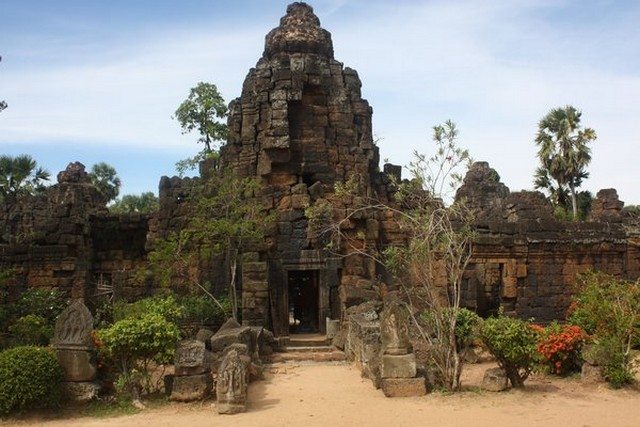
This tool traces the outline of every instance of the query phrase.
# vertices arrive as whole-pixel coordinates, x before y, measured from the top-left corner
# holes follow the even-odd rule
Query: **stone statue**
[[[409,315],[407,307],[398,300],[393,300],[387,304],[382,313],[381,324],[381,335],[382,349],[385,354],[400,355],[406,354],[410,352],[411,346],[409,338]]]
[[[91,335],[93,327],[93,318],[90,312],[81,300],[75,300],[60,314],[56,321],[53,343],[53,347],[57,349],[84,350],[89,350],[93,349],[93,343]]]
[[[234,348],[230,348],[223,359],[219,369],[216,389],[217,399],[217,409],[220,414],[232,414],[246,411],[246,406],[248,379],[248,366],[251,360],[246,356],[242,356],[238,350]]]

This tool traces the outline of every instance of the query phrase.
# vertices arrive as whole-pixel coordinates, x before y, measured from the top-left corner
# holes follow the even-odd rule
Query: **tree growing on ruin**
[[[227,134],[227,127],[226,123],[219,121],[226,118],[228,110],[226,103],[220,94],[215,84],[203,82],[199,82],[195,87],[191,88],[189,96],[183,101],[175,112],[174,117],[179,123],[182,129],[182,133],[185,134],[195,131],[200,135],[198,142],[205,144],[204,153],[211,153],[214,149],[213,144],[217,142],[226,140]]]
[[[2,155],[0,158],[0,202],[10,202],[14,201],[20,196],[39,193],[45,189],[45,181],[50,180],[50,175],[48,171],[38,166],[36,161],[30,155],[19,155],[14,157],[7,155]]]
[[[595,131],[590,128],[582,128],[581,123],[582,113],[573,106],[552,109],[539,123],[538,130],[535,140],[538,150],[537,154],[540,164],[535,174],[534,188],[547,190],[551,194],[552,200],[557,205],[562,205],[568,194],[571,204],[574,219],[578,217],[578,203],[576,190],[589,175],[586,169],[591,160],[591,151],[589,144],[597,139]]]
[[[238,305],[236,283],[236,276],[238,260],[243,251],[250,245],[262,242],[266,230],[272,220],[256,195],[260,193],[261,185],[258,179],[238,177],[231,169],[217,170],[194,186],[188,198],[190,205],[190,222],[178,233],[174,233],[155,243],[155,247],[149,256],[152,271],[162,286],[169,286],[176,283],[181,283],[193,286],[208,294],[222,308],[220,302],[210,293],[208,284],[199,277],[199,268],[216,256],[222,256],[227,269],[228,285],[228,294],[231,302],[233,317],[238,318]]]
[[[93,165],[89,174],[92,182],[105,199],[107,203],[116,199],[119,193],[121,185],[121,181],[114,167],[104,162],[100,162]]]

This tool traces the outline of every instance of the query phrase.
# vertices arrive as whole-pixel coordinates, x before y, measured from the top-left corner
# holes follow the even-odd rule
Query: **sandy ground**
[[[231,416],[218,415],[212,402],[193,404],[173,404],[134,415],[103,419],[81,418],[47,421],[22,421],[18,425],[75,426],[183,426],[289,426],[294,425],[317,426],[414,426],[418,425],[479,427],[484,426],[640,426],[640,390],[611,390],[605,385],[584,385],[577,379],[559,379],[535,375],[527,381],[525,391],[513,390],[501,393],[479,392],[475,386],[480,384],[484,370],[494,365],[486,364],[469,365],[463,376],[463,383],[469,387],[467,391],[450,395],[435,392],[423,397],[389,399],[373,387],[370,381],[362,378],[356,367],[346,364],[285,364],[273,365],[266,374],[266,379],[250,385],[248,412]]]

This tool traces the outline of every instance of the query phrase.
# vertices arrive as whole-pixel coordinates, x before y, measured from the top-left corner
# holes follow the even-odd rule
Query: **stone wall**
[[[15,202],[0,205],[0,269],[12,269],[15,275],[8,285],[9,301],[15,300],[26,288],[58,288],[72,298],[93,298],[100,284],[102,291],[111,291],[112,278],[141,264],[145,258],[144,243],[147,227],[147,217],[138,214],[114,216],[108,214],[103,197],[92,184],[82,164],[75,162],[58,174],[58,182],[44,191],[41,195],[22,198]],[[143,292],[135,292],[130,296],[125,289],[123,297],[139,297]]]
[[[551,206],[540,192],[510,192],[499,180],[498,174],[483,161],[473,165],[456,197],[465,197],[471,206],[478,208],[477,225],[478,236],[474,244],[473,256],[465,277],[465,304],[484,315],[494,312],[501,306],[505,312],[543,322],[563,318],[569,306],[577,275],[592,268],[623,278],[634,279],[640,278],[640,247],[638,243],[638,228],[623,220],[622,203],[617,200],[616,190],[599,192],[591,217],[592,222],[577,222],[557,221],[553,216]]]

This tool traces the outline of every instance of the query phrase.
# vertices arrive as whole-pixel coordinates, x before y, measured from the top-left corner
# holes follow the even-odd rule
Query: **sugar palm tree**
[[[538,131],[535,141],[538,148],[537,154],[541,164],[536,173],[535,187],[545,189],[551,192],[552,196],[558,199],[562,198],[562,191],[568,189],[571,200],[574,219],[578,213],[576,190],[589,175],[586,169],[591,160],[591,150],[588,144],[597,138],[595,131],[590,128],[582,128],[580,122],[582,113],[572,106],[553,109],[539,122]],[[552,185],[552,180],[556,181],[556,186]]]
[[[26,194],[33,194],[40,191],[44,188],[44,181],[48,181],[50,177],[50,173],[38,166],[36,161],[30,155],[21,155],[14,157],[3,154],[0,158],[0,201],[13,201],[19,196]]]

